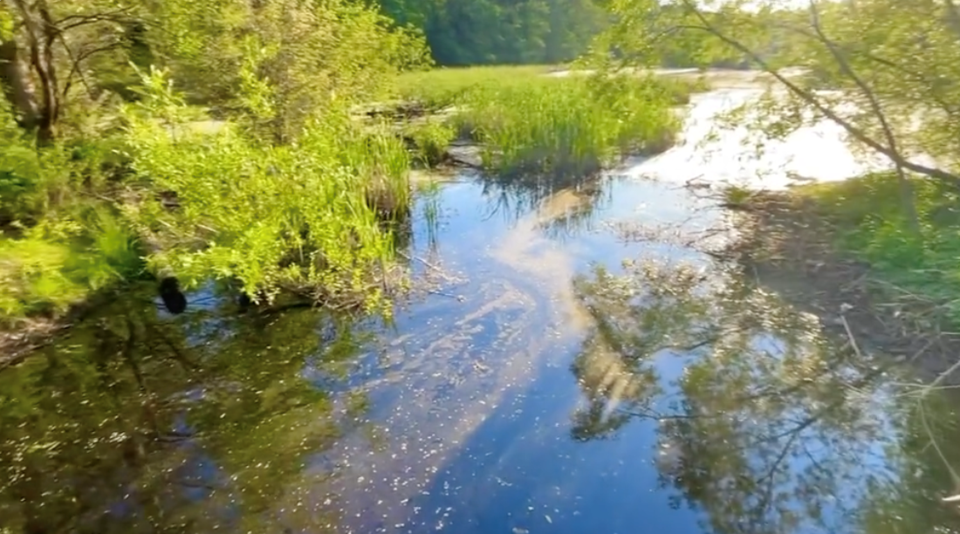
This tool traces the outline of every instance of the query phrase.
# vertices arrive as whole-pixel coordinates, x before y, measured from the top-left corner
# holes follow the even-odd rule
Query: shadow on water
[[[306,366],[330,366],[356,355],[361,340],[354,337],[348,325],[307,309],[262,316],[238,315],[228,306],[211,306],[170,319],[159,315],[152,285],[108,306],[97,319],[78,326],[56,344],[0,376],[0,531],[33,533],[210,532],[223,528],[261,532],[281,531],[266,513],[282,501],[284,486],[300,476],[308,457],[327,448],[362,415],[363,399],[348,396],[339,401],[300,376]]]
[[[939,499],[958,490],[947,466],[960,466],[959,430],[946,393],[921,397],[901,369],[823,335],[816,321],[690,247],[667,240],[638,243],[622,239],[618,224],[638,220],[659,230],[697,236],[722,222],[723,213],[675,186],[608,175],[571,182],[508,186],[477,179],[448,184],[420,197],[416,219],[397,237],[413,272],[432,283],[399,304],[390,326],[301,308],[241,313],[215,290],[191,296],[187,312],[174,316],[161,310],[151,287],[118,300],[50,346],[0,375],[0,533],[226,532],[289,533],[455,532],[461,534],[624,533],[655,529],[673,533],[946,532],[960,529],[960,514]]]

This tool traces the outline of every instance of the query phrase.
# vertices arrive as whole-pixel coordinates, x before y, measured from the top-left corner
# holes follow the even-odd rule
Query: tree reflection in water
[[[351,337],[349,325],[337,325],[321,313],[305,308],[278,313],[237,315],[228,305],[188,313],[173,320],[161,318],[146,292],[117,301],[101,311],[99,319],[76,326],[67,337],[0,375],[0,532],[63,533],[212,532],[219,529],[267,533],[286,531],[334,532],[337,518],[322,511],[299,492],[314,490],[323,473],[308,475],[308,457],[329,447],[346,426],[362,421],[363,399],[355,394],[341,410],[334,398],[302,377],[305,365],[332,365],[356,356],[360,341]]]
[[[785,305],[777,296],[742,284],[742,277],[703,271],[691,266],[638,262],[625,264],[625,274],[615,276],[601,267],[575,281],[576,294],[597,322],[571,369],[584,390],[586,405],[574,414],[572,438],[584,441],[611,437],[628,422],[642,420],[657,428],[657,461],[662,487],[676,490],[670,501],[676,508],[685,503],[704,512],[709,519],[705,528],[718,533],[858,532],[881,533],[954,532],[960,530],[960,514],[941,503],[939,497],[957,491],[946,465],[960,467],[960,441],[956,413],[948,410],[945,396],[937,393],[919,404],[917,390],[894,386],[897,371],[882,358],[857,354],[849,343],[841,346],[823,337],[816,318]]]

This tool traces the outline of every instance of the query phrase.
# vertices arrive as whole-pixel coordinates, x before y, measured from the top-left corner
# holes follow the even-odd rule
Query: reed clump
[[[534,77],[521,84],[483,83],[467,91],[460,100],[463,109],[459,116],[462,130],[470,132],[473,139],[482,145],[484,166],[492,171],[506,176],[532,174],[562,176],[591,174],[629,154],[662,151],[669,147],[680,125],[672,110],[674,94],[656,79],[625,76],[583,76],[560,78]]]

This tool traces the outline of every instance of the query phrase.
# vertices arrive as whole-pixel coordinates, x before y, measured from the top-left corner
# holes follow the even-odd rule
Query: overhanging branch
[[[684,5],[694,14],[702,25],[702,29],[745,55],[792,93],[805,102],[813,107],[824,116],[841,127],[854,139],[885,156],[897,165],[912,172],[947,182],[960,187],[960,176],[940,169],[930,167],[908,160],[896,150],[882,144],[832,110],[811,92],[804,89],[791,81],[746,45],[718,29],[688,0],[683,0]]]

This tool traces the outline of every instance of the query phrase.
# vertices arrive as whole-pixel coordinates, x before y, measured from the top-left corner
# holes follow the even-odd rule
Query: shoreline
[[[946,318],[936,316],[936,303],[902,298],[894,293],[906,294],[876,272],[869,263],[857,259],[836,245],[837,237],[851,229],[830,223],[818,209],[815,202],[793,191],[759,192],[730,209],[737,214],[737,226],[742,238],[722,253],[723,257],[743,267],[758,285],[776,292],[793,305],[818,317],[824,329],[851,344],[857,353],[885,355],[899,361],[910,362],[924,384],[960,385],[960,377],[954,372],[960,359],[960,333],[949,332]]]

